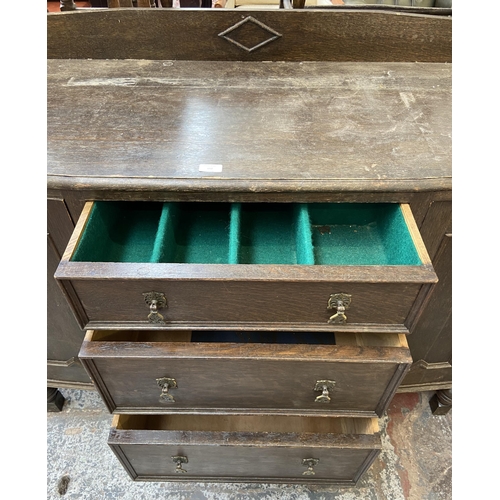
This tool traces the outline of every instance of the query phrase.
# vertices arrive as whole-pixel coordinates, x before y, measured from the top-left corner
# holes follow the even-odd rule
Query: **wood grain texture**
[[[422,225],[422,231],[421,236],[432,259],[434,259],[442,241],[443,235],[452,233],[452,201],[433,201],[430,206]]]
[[[51,61],[48,65],[48,185],[50,189],[119,190],[141,192],[143,197],[149,192],[284,193],[375,192],[450,191],[451,184],[451,64],[379,63],[266,63],[167,61]],[[199,164],[220,163],[224,170],[218,175],[199,171]]]
[[[403,382],[403,386],[410,388],[419,385],[426,387],[435,383],[437,388],[446,388],[451,386],[452,374],[452,237],[449,233],[443,236],[435,258],[436,268],[439,278],[439,282],[431,287],[427,306],[423,312],[413,330],[418,342],[412,340],[413,334],[409,340],[415,363]]]
[[[66,245],[73,230],[73,224],[63,199],[49,199],[47,205],[48,221],[47,248],[47,295],[46,299],[47,311],[47,322],[46,326],[47,342],[47,375],[48,383],[53,387],[63,387],[67,384],[84,384],[88,387],[90,383],[89,378],[83,367],[77,360],[77,356],[83,337],[83,333],[79,327],[70,308],[57,283],[54,279],[54,274]]]
[[[64,200],[60,198],[58,199],[49,198],[47,201],[47,231],[54,244],[56,250],[60,257],[62,256],[67,245],[70,237],[74,229],[74,225]]]
[[[408,347],[377,347],[275,344],[194,343],[176,342],[147,342],[150,333],[144,331],[144,337],[133,342],[117,341],[84,341],[79,356],[112,413],[187,413],[250,414],[254,413],[317,414],[332,416],[381,416],[398,384],[412,362]],[[176,398],[174,403],[167,404],[159,402],[160,392],[155,379],[166,376],[176,379],[178,387],[170,392]],[[326,405],[314,400],[320,393],[313,390],[317,380],[335,380],[335,387],[331,392],[331,402]]]
[[[410,203],[419,227],[423,223],[423,236],[432,258],[439,257],[444,213],[436,203],[451,201],[451,63],[451,44],[451,18],[374,12],[384,6],[332,12],[305,11],[248,13],[281,32],[279,40],[248,54],[217,35],[242,18],[242,12],[197,12],[145,9],[63,13],[48,16],[48,58],[58,58],[48,65],[48,194],[64,201],[75,222],[85,201],[93,199],[280,202],[305,201],[399,202]],[[449,382],[449,364],[437,355],[431,364],[421,360],[426,376],[410,383],[412,388]],[[69,280],[60,282],[82,325],[111,326],[105,321],[90,321]],[[214,152],[222,152],[223,176],[200,175],[197,165],[213,161]],[[314,276],[321,282],[366,282],[366,274],[358,269],[352,274]],[[357,332],[408,332],[403,324],[379,325],[362,323]],[[438,343],[414,340],[412,350],[447,349],[452,340],[448,334]],[[328,324],[280,322],[280,328],[326,329]],[[239,327],[276,329],[276,322],[238,322]],[[260,33],[248,22],[238,39],[252,41]],[[128,280],[137,269],[112,268],[111,272]],[[85,268],[75,273],[81,276],[102,276],[102,269]],[[395,268],[390,274],[396,281],[416,280],[414,272],[401,277]],[[422,326],[429,318],[414,309],[411,320]],[[85,60],[90,57],[115,59],[123,56],[156,60]],[[447,295],[437,294],[432,316]],[[194,279],[211,277],[204,271],[193,269]],[[388,280],[384,272],[374,272],[376,280]],[[156,271],[143,269],[145,279],[155,276]],[[203,134],[215,124],[217,135]],[[252,279],[260,280],[262,271],[257,269]],[[441,330],[451,332],[450,319]],[[419,307],[434,304],[419,299]],[[255,315],[260,304],[252,298]],[[293,51],[286,41],[295,38]],[[214,327],[198,321],[197,327]],[[112,306],[120,307],[119,301],[112,299]],[[134,325],[143,329],[143,319]],[[277,280],[286,283],[279,271]],[[205,15],[214,16],[208,24]],[[210,152],[208,161],[202,151]]]
[[[84,334],[77,323],[67,302],[53,276],[55,270],[59,262],[59,256],[48,235],[47,256],[47,324],[46,328],[47,338],[47,377],[52,387],[66,387],[65,383],[81,383],[89,385],[90,380],[84,368],[76,359]],[[76,362],[69,362],[72,358]]]
[[[405,219],[424,265],[418,266],[322,266],[201,264],[72,262],[70,259],[85,228],[93,203],[87,202],[55,275],[68,292],[78,295],[73,305],[74,309],[84,311],[88,321],[80,323],[85,328],[96,327],[95,323],[104,323],[110,328],[136,327],[146,329],[151,326],[147,321],[148,309],[142,294],[149,291],[159,291],[167,297],[167,309],[160,311],[169,327],[183,323],[182,328],[196,328],[199,324],[212,325],[216,328],[241,328],[250,324],[270,324],[277,328],[282,324],[295,323],[306,329],[316,326],[324,328],[333,313],[326,308],[331,293],[347,293],[353,296],[353,306],[348,313],[348,324],[356,328],[363,324],[404,325],[418,294],[423,301],[422,284],[434,283],[437,279],[420,237],[408,205],[404,206]]]
[[[295,328],[325,327],[332,331],[336,331],[336,326],[327,323],[333,312],[327,309],[327,303],[331,293],[350,293],[354,298],[347,315],[348,323],[339,327],[351,326],[354,330],[365,324],[403,325],[420,287],[416,284],[390,284],[333,282],[329,283],[303,282],[277,282],[221,281],[143,280],[86,279],[70,281],[88,318],[87,329],[92,322],[107,323],[108,328],[127,328],[127,325],[147,329],[157,327],[146,320],[149,310],[142,294],[149,291],[160,291],[167,297],[168,307],[159,311],[165,318],[165,325],[157,325],[163,328],[197,329],[199,325],[212,325],[212,329],[244,328],[253,323],[286,330],[282,325],[296,324]]]
[[[452,21],[450,17],[444,17],[371,10],[306,10],[256,11],[246,12],[242,9],[183,10],[179,9],[118,9],[95,11],[90,9],[85,12],[52,13],[47,16],[47,34],[48,58],[105,59],[123,59],[232,60],[253,61],[258,60],[391,61],[451,62]],[[278,39],[252,52],[247,52],[218,35],[233,26],[249,15],[281,34]],[[247,23],[233,34],[233,38],[251,48],[269,37],[269,33],[254,25]]]
[[[216,417],[195,417],[183,416],[179,418],[168,416],[157,417],[129,416],[120,415],[113,423],[108,442],[133,479],[148,480],[178,480],[206,479],[212,480],[273,482],[274,477],[280,482],[321,482],[354,485],[360,475],[374,460],[381,448],[380,437],[372,421],[364,419],[350,422],[346,419],[338,419],[279,417]],[[184,467],[189,471],[180,478],[170,457],[177,455],[187,456],[189,461]],[[308,478],[302,475],[306,468],[302,464],[302,458],[319,458],[320,462],[315,467],[316,475]]]
[[[414,245],[418,253],[420,259],[423,265],[427,266],[431,265],[431,260],[419,231],[410,207],[409,204],[401,204],[401,208],[405,222],[412,239]]]

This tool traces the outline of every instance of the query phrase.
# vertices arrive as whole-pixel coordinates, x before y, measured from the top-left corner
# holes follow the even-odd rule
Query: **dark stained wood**
[[[451,64],[382,63],[367,64],[351,63],[227,63],[172,61],[49,61],[48,98],[48,188],[54,189],[133,192],[137,193],[162,192],[165,197],[178,193],[251,193],[293,193],[297,197],[313,193],[326,197],[336,193],[376,193],[381,196],[396,192],[450,191],[451,185]],[[199,164],[220,163],[224,170],[218,175],[199,171]],[[91,125],[80,126],[91,117]]]
[[[333,416],[380,417],[389,403],[393,388],[397,387],[412,361],[407,347],[370,347],[309,345],[159,342],[148,342],[148,331],[134,342],[85,340],[79,355],[94,381],[110,411],[117,413],[163,413],[167,412],[238,414],[266,413],[295,415],[300,414]],[[176,401],[168,404],[159,402],[160,392],[155,379],[167,376],[177,381],[177,388],[170,391]],[[335,387],[331,392],[331,403],[314,402],[319,393],[314,391],[316,380],[335,380]]]
[[[47,231],[51,238],[60,258],[62,256],[74,229],[74,225],[65,203],[64,199],[49,199],[47,201]]]
[[[72,220],[76,221],[85,201],[95,199],[216,201],[334,201],[410,203],[433,260],[437,259],[445,283],[452,256],[442,238],[449,230],[447,219],[451,197],[451,63],[451,45],[451,18],[378,12],[371,8],[347,9],[328,12],[315,10],[247,13],[280,32],[278,40],[249,53],[217,35],[242,18],[242,11],[189,12],[177,10],[134,9],[54,14],[48,16],[48,57],[59,59],[48,63],[48,190],[50,198],[64,199]],[[412,353],[425,352],[428,360],[417,359],[405,389],[419,390],[451,384],[451,316],[441,312],[450,306],[451,289],[434,287],[428,301],[419,301],[426,309],[411,312],[417,335],[410,335]],[[223,176],[199,175],[198,164],[213,161],[202,159],[201,148],[223,153]],[[62,286],[82,325],[89,323],[84,309],[69,281]],[[262,34],[254,23],[246,23],[235,37],[253,43]],[[404,325],[361,324],[358,331],[404,331]],[[56,361],[61,372],[76,366],[73,355]],[[275,323],[240,322],[240,328],[275,328]],[[200,113],[200,98],[207,111],[223,113],[220,122]],[[183,134],[178,122],[191,117],[194,132]],[[125,57],[164,60],[86,61],[88,57],[116,59]],[[342,276],[350,284],[367,277],[359,269],[352,277]],[[281,327],[299,329],[304,323],[282,322]],[[218,135],[196,133],[200,129],[212,131],[214,125]],[[233,299],[234,307],[245,308],[244,300]],[[321,330],[328,326],[311,323],[308,328]],[[390,275],[401,283],[409,276]],[[252,299],[255,317],[260,300]],[[102,328],[110,325],[95,321],[89,324]],[[119,310],[119,300],[111,299],[113,307]],[[205,323],[197,327],[210,328],[214,325]],[[61,244],[48,240],[54,249]],[[114,268],[117,277],[124,269]],[[145,279],[155,274],[146,270]]]
[[[217,329],[264,326],[283,329],[283,323],[308,330],[316,328],[335,331],[336,326],[327,323],[333,313],[326,308],[331,293],[346,293],[352,295],[352,306],[348,313],[348,329],[355,330],[366,325],[405,325],[417,295],[423,301],[428,289],[420,290],[423,284],[436,282],[435,275],[408,206],[403,205],[402,209],[407,226],[423,264],[419,266],[322,266],[201,264],[74,262],[70,260],[86,225],[93,204],[87,202],[55,275],[71,300],[74,311],[82,311],[80,325],[85,328],[98,328],[97,324],[107,324],[107,328],[150,328],[147,318],[149,311],[142,294],[153,290],[166,295],[168,307],[160,312],[164,316],[166,325],[152,325],[160,328],[173,327],[194,328],[208,324]]]
[[[81,188],[76,191],[49,188],[48,192],[50,196],[64,196],[72,216],[77,221],[86,201],[93,200],[120,201],[144,201],[146,195],[148,201],[156,201],[160,202],[173,201],[205,202],[209,201],[226,202],[262,202],[285,203],[297,202],[310,203],[316,202],[389,203],[410,203],[417,222],[421,223],[429,203],[428,195],[435,199],[451,199],[451,191],[442,191],[427,193],[399,191],[395,192],[374,192],[370,191],[348,192],[344,191],[314,192],[305,191],[295,192],[291,191],[277,192],[272,190],[239,192],[235,191],[203,191],[193,190],[179,191],[175,190],[169,191],[125,191],[123,187],[119,188],[115,185],[113,189],[105,190],[105,181],[100,188],[87,189]],[[133,178],[128,185],[128,189],[133,190]],[[72,206],[69,196],[75,200]]]
[[[317,426],[313,423],[314,417],[295,419],[291,417],[243,417],[243,422],[238,426],[238,417],[225,417],[227,432],[221,432],[222,428],[218,424],[215,430],[209,429],[213,421],[207,422],[208,428],[204,430],[186,432],[168,428],[159,423],[160,428],[142,429],[136,424],[148,426],[148,421],[139,417],[137,424],[131,419],[122,428],[120,416],[111,430],[108,442],[133,479],[138,480],[198,481],[202,480],[217,481],[308,483],[354,485],[365,470],[369,467],[380,451],[381,446],[380,437],[367,429],[362,433],[345,434],[340,431],[327,430],[311,432]],[[189,472],[177,475],[171,456],[186,455],[189,462],[183,466]],[[305,467],[301,460],[311,457],[319,459],[314,476],[304,476]],[[348,425],[348,419],[329,419],[332,429],[352,428]],[[204,420],[212,418],[196,416],[196,428],[203,428]],[[183,426],[189,430],[191,419],[182,415]],[[254,430],[264,428],[272,429],[270,433]],[[325,423],[325,419],[317,419],[318,423]],[[342,420],[343,424],[336,424],[335,420]],[[255,424],[261,419],[260,425]]]
[[[61,393],[57,388],[49,387],[47,389],[47,411],[52,412],[57,412],[61,411],[64,405],[65,399]]]
[[[433,415],[445,415],[451,410],[452,406],[452,393],[451,389],[444,389],[436,392],[429,402],[431,409]]]
[[[402,385],[401,390],[411,390],[419,386],[425,387],[446,388],[451,386],[452,368],[452,241],[451,234],[445,234],[441,240],[441,244],[434,259],[435,268],[440,281],[431,287],[427,305],[414,329],[413,333],[408,340],[415,364],[405,378]]]
[[[50,13],[47,17],[48,29],[47,34],[48,58],[97,59],[152,59],[248,61],[264,60],[285,61],[390,61],[451,62],[452,23],[450,17],[444,17],[371,10],[283,10],[253,11],[245,13],[281,35],[275,40],[249,53],[218,35],[246,17],[240,9],[209,9],[205,10],[163,9],[119,9],[99,10],[89,9],[83,12]],[[231,33],[235,39],[250,49],[272,36],[254,23],[246,23],[241,29]]]
[[[443,236],[448,233],[451,234],[452,230],[452,205],[451,201],[434,201],[430,206],[421,229],[422,238],[428,251],[430,257],[434,259],[442,241]]]
[[[439,282],[431,288],[428,298],[428,305],[423,311],[413,331],[417,334],[409,340],[415,362],[399,390],[415,390],[419,388],[451,388],[452,374],[452,320],[451,316],[452,308],[452,271],[451,202],[443,201],[436,201],[431,204],[421,228],[422,237],[432,256],[438,274]]]
[[[84,335],[57,283],[54,279],[54,274],[58,265],[65,247],[73,230],[73,225],[64,201],[51,199],[48,203],[47,267],[47,380],[53,387],[82,386],[91,387],[91,382],[86,372],[78,360],[77,355]]]
[[[350,293],[354,300],[347,314],[348,322],[342,329],[357,331],[366,324],[399,325],[403,332],[406,317],[420,288],[419,284],[361,283],[332,282],[322,283],[311,281],[294,282],[286,281],[278,282],[266,281],[260,282],[230,280],[229,276],[218,281],[208,280],[204,281],[173,279],[126,280],[113,278],[90,279],[90,272],[85,280],[71,279],[72,284],[89,320],[81,326],[85,328],[96,327],[95,323],[106,324],[108,328],[134,328],[147,329],[153,327],[195,329],[208,323],[213,329],[254,328],[260,326],[273,329],[284,329],[295,323],[294,329],[336,331],[337,326],[328,324],[328,319],[333,313],[326,308],[331,293]],[[160,310],[166,321],[166,325],[151,325],[147,320],[149,311],[142,294],[149,291],[159,291],[167,296],[168,308]],[[63,278],[62,274],[58,274],[58,279]]]

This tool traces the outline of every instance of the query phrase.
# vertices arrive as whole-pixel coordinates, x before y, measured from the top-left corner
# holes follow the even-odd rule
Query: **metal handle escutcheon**
[[[156,324],[164,324],[165,322],[163,316],[157,310],[164,307],[168,307],[166,298],[164,294],[160,292],[147,292],[142,294],[147,305],[149,305],[150,312],[147,318],[148,318],[149,323]]]
[[[175,472],[178,473],[187,473],[187,470],[186,470],[182,468],[182,464],[188,463],[188,458],[185,456],[172,456],[172,461],[177,464],[176,465]]]
[[[333,315],[329,318],[328,323],[335,324],[345,324],[347,321],[347,317],[344,312],[350,307],[351,301],[351,295],[343,293],[339,293],[337,294],[332,294],[328,300],[327,309],[330,310],[336,309],[337,313]]]
[[[315,475],[316,473],[313,469],[314,466],[318,464],[319,460],[320,459],[312,458],[302,459],[302,465],[303,465],[309,468],[305,471],[304,471],[302,475],[308,476]]]
[[[318,380],[315,385],[314,390],[317,391],[321,391],[323,393],[315,398],[315,402],[324,403],[330,403],[331,399],[329,393],[329,391],[334,389],[335,385],[335,381],[329,380]]]
[[[168,392],[171,387],[173,389],[178,387],[175,379],[166,377],[162,377],[157,379],[156,380],[158,386],[162,389],[159,401],[161,403],[171,403],[175,402],[174,396]]]

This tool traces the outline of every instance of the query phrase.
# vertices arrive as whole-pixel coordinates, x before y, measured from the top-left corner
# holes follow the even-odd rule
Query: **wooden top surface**
[[[257,192],[272,191],[451,191],[451,63],[347,62],[279,62],[112,60],[76,60],[54,59],[48,61],[48,186],[55,189],[190,190]],[[200,165],[222,165],[221,172],[200,172]]]

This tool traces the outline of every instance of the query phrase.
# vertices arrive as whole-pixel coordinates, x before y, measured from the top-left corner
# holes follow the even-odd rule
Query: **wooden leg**
[[[63,396],[57,388],[47,387],[47,411],[53,412],[57,412],[62,410],[65,400]]]
[[[74,0],[60,0],[60,8],[61,12],[68,11],[72,11],[76,10],[76,6],[74,2]]]
[[[435,395],[431,398],[429,402],[431,409],[433,415],[445,415],[451,410],[452,406],[452,393],[451,389],[446,389],[437,391]]]

